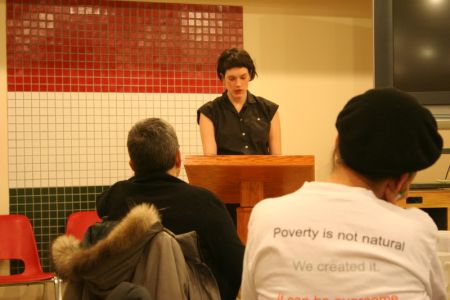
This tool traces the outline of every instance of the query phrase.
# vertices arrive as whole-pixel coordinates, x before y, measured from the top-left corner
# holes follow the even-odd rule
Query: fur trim
[[[52,245],[52,257],[56,271],[63,279],[80,280],[83,273],[95,268],[96,265],[111,258],[118,253],[122,253],[136,245],[152,228],[156,223],[160,222],[159,214],[157,210],[154,206],[147,204],[141,204],[133,208],[112,230],[105,238],[99,241],[91,247],[85,248],[80,248],[80,241],[69,235],[63,235],[57,238]]]

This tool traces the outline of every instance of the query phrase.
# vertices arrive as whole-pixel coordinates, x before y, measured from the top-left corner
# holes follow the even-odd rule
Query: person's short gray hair
[[[179,147],[178,140],[174,128],[167,122],[158,118],[148,118],[137,123],[132,127],[128,134],[127,144],[128,152],[133,164],[136,175],[146,175],[153,172],[165,172],[175,166],[176,160],[176,154]]]

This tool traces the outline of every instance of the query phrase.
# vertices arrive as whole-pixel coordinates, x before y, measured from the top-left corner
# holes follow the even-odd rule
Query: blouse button
[[[245,149],[248,149],[248,145],[245,145]]]
[[[260,121],[260,118],[258,116],[257,120]]]
[[[244,132],[242,132],[242,135],[245,136],[247,134]]]
[[[243,120],[241,117],[240,119],[241,123]]]

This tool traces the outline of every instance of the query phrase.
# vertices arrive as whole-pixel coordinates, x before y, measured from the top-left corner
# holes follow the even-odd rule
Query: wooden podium
[[[184,164],[189,183],[206,188],[216,194],[224,203],[236,203],[241,205],[237,210],[237,232],[244,244],[247,236],[247,225],[251,210],[256,203],[265,198],[281,196],[293,192],[302,186],[304,182],[314,180],[314,156],[310,155],[301,156],[295,155],[278,156],[268,155],[211,155],[207,156],[186,156]]]

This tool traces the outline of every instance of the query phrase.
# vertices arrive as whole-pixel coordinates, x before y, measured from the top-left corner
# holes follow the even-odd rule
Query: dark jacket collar
[[[127,180],[131,183],[142,183],[140,184],[147,183],[153,181],[161,180],[173,182],[182,182],[182,180],[165,172],[152,172],[152,173],[144,175],[139,176],[135,175]]]

